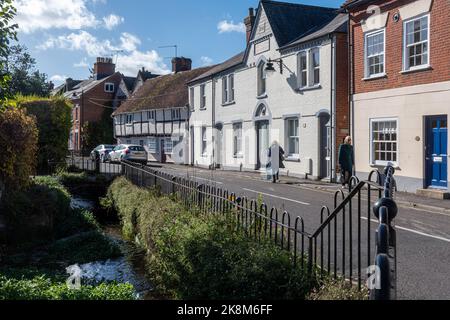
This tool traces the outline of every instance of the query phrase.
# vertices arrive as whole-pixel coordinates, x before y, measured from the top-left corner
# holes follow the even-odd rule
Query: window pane
[[[392,161],[395,162],[397,161],[397,122],[394,120],[387,121],[372,121],[372,148],[373,160],[376,164],[377,161],[386,162]]]

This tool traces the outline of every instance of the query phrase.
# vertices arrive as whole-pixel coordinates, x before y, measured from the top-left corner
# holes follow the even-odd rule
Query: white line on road
[[[450,243],[450,239],[444,238],[445,237],[436,236],[425,233],[415,230],[403,227],[397,226],[395,226],[395,228],[401,230],[409,232],[420,235],[438,240],[444,241]],[[375,223],[379,223],[379,221],[372,219],[370,220]],[[362,220],[366,220],[367,222],[367,218],[363,217],[361,217]]]
[[[251,192],[268,196],[273,198],[277,198],[279,199],[288,201],[300,204],[307,206],[310,206],[311,204],[304,202],[299,201],[287,198],[281,197],[266,193],[263,193],[263,192],[250,189],[243,188],[243,190]]]

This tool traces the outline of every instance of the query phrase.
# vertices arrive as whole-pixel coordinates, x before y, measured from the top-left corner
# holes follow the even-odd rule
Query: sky
[[[97,56],[112,57],[117,66],[117,70],[128,76],[136,76],[138,70],[144,67],[148,70],[158,74],[170,73],[171,59],[175,54],[175,48],[160,48],[164,46],[178,45],[178,55],[193,59],[193,68],[220,63],[245,49],[245,29],[242,22],[248,14],[248,8],[258,6],[258,0],[28,0],[14,0],[18,13],[14,21],[19,25],[18,34],[19,43],[25,45],[37,62],[37,68],[48,76],[57,85],[67,78],[80,79],[88,78]],[[344,0],[287,0],[289,2],[338,8]]]

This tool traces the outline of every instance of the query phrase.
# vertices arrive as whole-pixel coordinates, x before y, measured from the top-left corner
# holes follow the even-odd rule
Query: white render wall
[[[367,178],[367,173],[379,167],[371,164],[370,137],[370,120],[380,118],[396,118],[398,122],[398,165],[396,173],[397,184],[399,191],[415,192],[424,187],[425,172],[425,154],[424,147],[425,139],[424,116],[445,115],[450,116],[450,81],[432,84],[415,86],[355,95],[353,99],[354,119],[354,134],[356,170],[363,178]],[[448,174],[450,178],[450,165]]]
[[[279,63],[274,63],[276,72],[266,79],[266,97],[257,98],[257,66],[259,61],[280,58],[280,54],[277,43],[263,13],[260,24],[266,21],[265,32],[255,36],[256,39],[268,37],[270,42],[270,50],[254,56],[254,43],[250,47],[248,60],[243,68],[216,75],[214,79],[205,81],[207,96],[207,110],[199,111],[201,82],[194,85],[195,95],[195,110],[191,116],[190,125],[195,127],[194,135],[195,157],[193,163],[202,166],[210,166],[214,163],[213,150],[214,125],[218,123],[223,124],[223,139],[222,165],[227,168],[254,170],[256,163],[256,131],[254,118],[257,107],[263,102],[267,107],[270,117],[270,132],[269,143],[276,139],[285,149],[285,118],[291,116],[299,116],[299,138],[300,160],[294,162],[286,161],[284,173],[315,178],[319,177],[320,172],[319,145],[319,112],[327,112],[331,115],[331,59],[332,51],[331,40],[327,38],[307,44],[300,50],[316,47],[320,47],[320,88],[302,91],[297,90],[297,72],[298,50],[283,57],[283,75],[279,71]],[[235,103],[222,106],[222,76],[234,73]],[[235,122],[243,122],[243,158],[233,158],[233,126]],[[208,126],[208,152],[206,157],[201,155],[201,126]],[[212,122],[212,96],[213,80],[216,88],[214,108],[215,123]]]

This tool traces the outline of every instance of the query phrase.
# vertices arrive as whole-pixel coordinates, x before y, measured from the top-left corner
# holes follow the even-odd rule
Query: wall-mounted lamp
[[[269,76],[275,73],[274,63],[278,63],[279,65],[280,70],[280,74],[283,74],[283,69],[284,63],[283,65],[283,61],[280,57],[280,59],[274,59],[276,60],[269,59],[266,65],[265,71],[268,76],[269,74]]]

